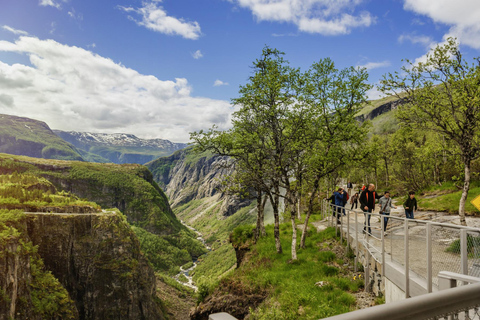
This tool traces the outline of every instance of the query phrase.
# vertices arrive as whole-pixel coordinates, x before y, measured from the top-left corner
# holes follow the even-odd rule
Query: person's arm
[[[404,203],[403,205],[406,210],[409,210],[408,203],[409,198],[407,198],[407,199]]]
[[[417,201],[416,197],[414,200],[415,200],[414,203],[414,207],[416,212],[418,210]]]

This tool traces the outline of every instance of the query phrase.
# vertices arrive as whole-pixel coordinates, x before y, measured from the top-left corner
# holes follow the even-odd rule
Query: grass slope
[[[43,122],[27,118],[20,117],[2,114],[0,117],[0,152],[49,159],[76,160],[84,160],[79,153],[73,146],[60,138]]]
[[[255,308],[250,310],[250,319],[286,319],[319,319],[355,310],[356,299],[352,294],[362,290],[363,280],[354,277],[353,270],[353,260],[349,259],[347,254],[334,238],[336,232],[332,227],[319,233],[312,225],[306,243],[306,248],[298,251],[298,260],[292,262],[290,250],[291,236],[291,224],[281,224],[281,240],[284,250],[283,254],[276,254],[273,232],[273,226],[267,226],[267,237],[261,238],[254,246],[248,237],[252,237],[251,226],[240,227],[233,232],[232,239],[237,245],[250,244],[250,250],[240,267],[223,279],[214,291],[213,295],[219,300],[230,294],[222,288],[237,288],[229,291],[248,292],[266,292],[266,298]],[[315,284],[322,281],[321,287]]]

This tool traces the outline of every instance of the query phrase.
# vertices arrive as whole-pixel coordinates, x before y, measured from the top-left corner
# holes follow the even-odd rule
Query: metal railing
[[[360,245],[366,248],[369,255],[383,266],[389,262],[397,264],[403,269],[405,278],[404,282],[406,298],[411,296],[409,285],[412,273],[426,282],[426,293],[432,292],[438,288],[438,272],[447,271],[478,277],[480,276],[480,229],[422,220],[412,219],[396,216],[392,214],[388,216],[335,206],[324,201],[322,207],[323,218],[327,218],[330,226],[335,226],[342,242],[345,237],[347,246],[355,248],[355,267],[357,266]],[[371,233],[363,223],[370,218]],[[384,217],[388,217],[387,232],[384,232]],[[366,271],[365,280],[367,285],[369,279]],[[385,274],[385,266],[381,271],[383,277]]]
[[[323,319],[334,320],[385,320],[383,319],[396,320],[406,319],[413,320],[440,319],[480,319],[480,283],[463,286],[427,294],[412,298],[372,307],[343,314]]]

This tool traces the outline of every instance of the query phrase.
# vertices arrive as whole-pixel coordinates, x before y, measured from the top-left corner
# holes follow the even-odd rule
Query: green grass
[[[272,226],[267,226],[267,237],[259,240],[256,245],[252,246],[252,253],[249,259],[241,268],[236,270],[221,281],[217,288],[217,293],[234,283],[248,289],[245,291],[267,292],[267,298],[257,309],[252,312],[250,319],[318,319],[352,311],[355,307],[355,298],[350,293],[359,291],[363,286],[363,279],[355,280],[334,264],[339,259],[347,261],[347,257],[338,257],[328,249],[335,233],[334,228],[329,228],[318,234],[313,228],[307,237],[306,248],[298,251],[298,260],[292,262],[290,253],[291,227],[287,224],[282,224],[281,238],[284,254],[276,254]],[[314,285],[321,280],[327,285],[321,287]]]
[[[432,198],[425,199],[420,196],[416,196],[419,207],[423,210],[442,211],[454,214],[458,214],[459,203],[462,191],[453,191],[457,189],[451,183],[437,188],[431,187],[426,194],[445,193]],[[465,205],[465,214],[478,216],[480,215],[480,211],[471,204],[471,201],[480,194],[480,186],[475,186],[470,188]]]

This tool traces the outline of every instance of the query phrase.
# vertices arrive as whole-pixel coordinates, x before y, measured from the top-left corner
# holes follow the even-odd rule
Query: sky
[[[208,129],[215,124],[221,129],[228,129],[234,108],[230,99],[238,97],[239,86],[246,84],[252,73],[252,64],[265,46],[280,49],[292,66],[305,71],[315,62],[328,57],[334,61],[337,68],[366,67],[369,73],[369,83],[375,86],[385,73],[400,71],[405,59],[421,61],[428,51],[452,36],[457,38],[467,62],[480,55],[480,0],[188,0],[0,0],[0,114],[10,114],[44,121],[54,130],[108,133],[130,133],[142,138],[161,138],[176,142],[188,142],[190,132]],[[375,87],[367,93],[370,99],[379,98],[379,91]]]

